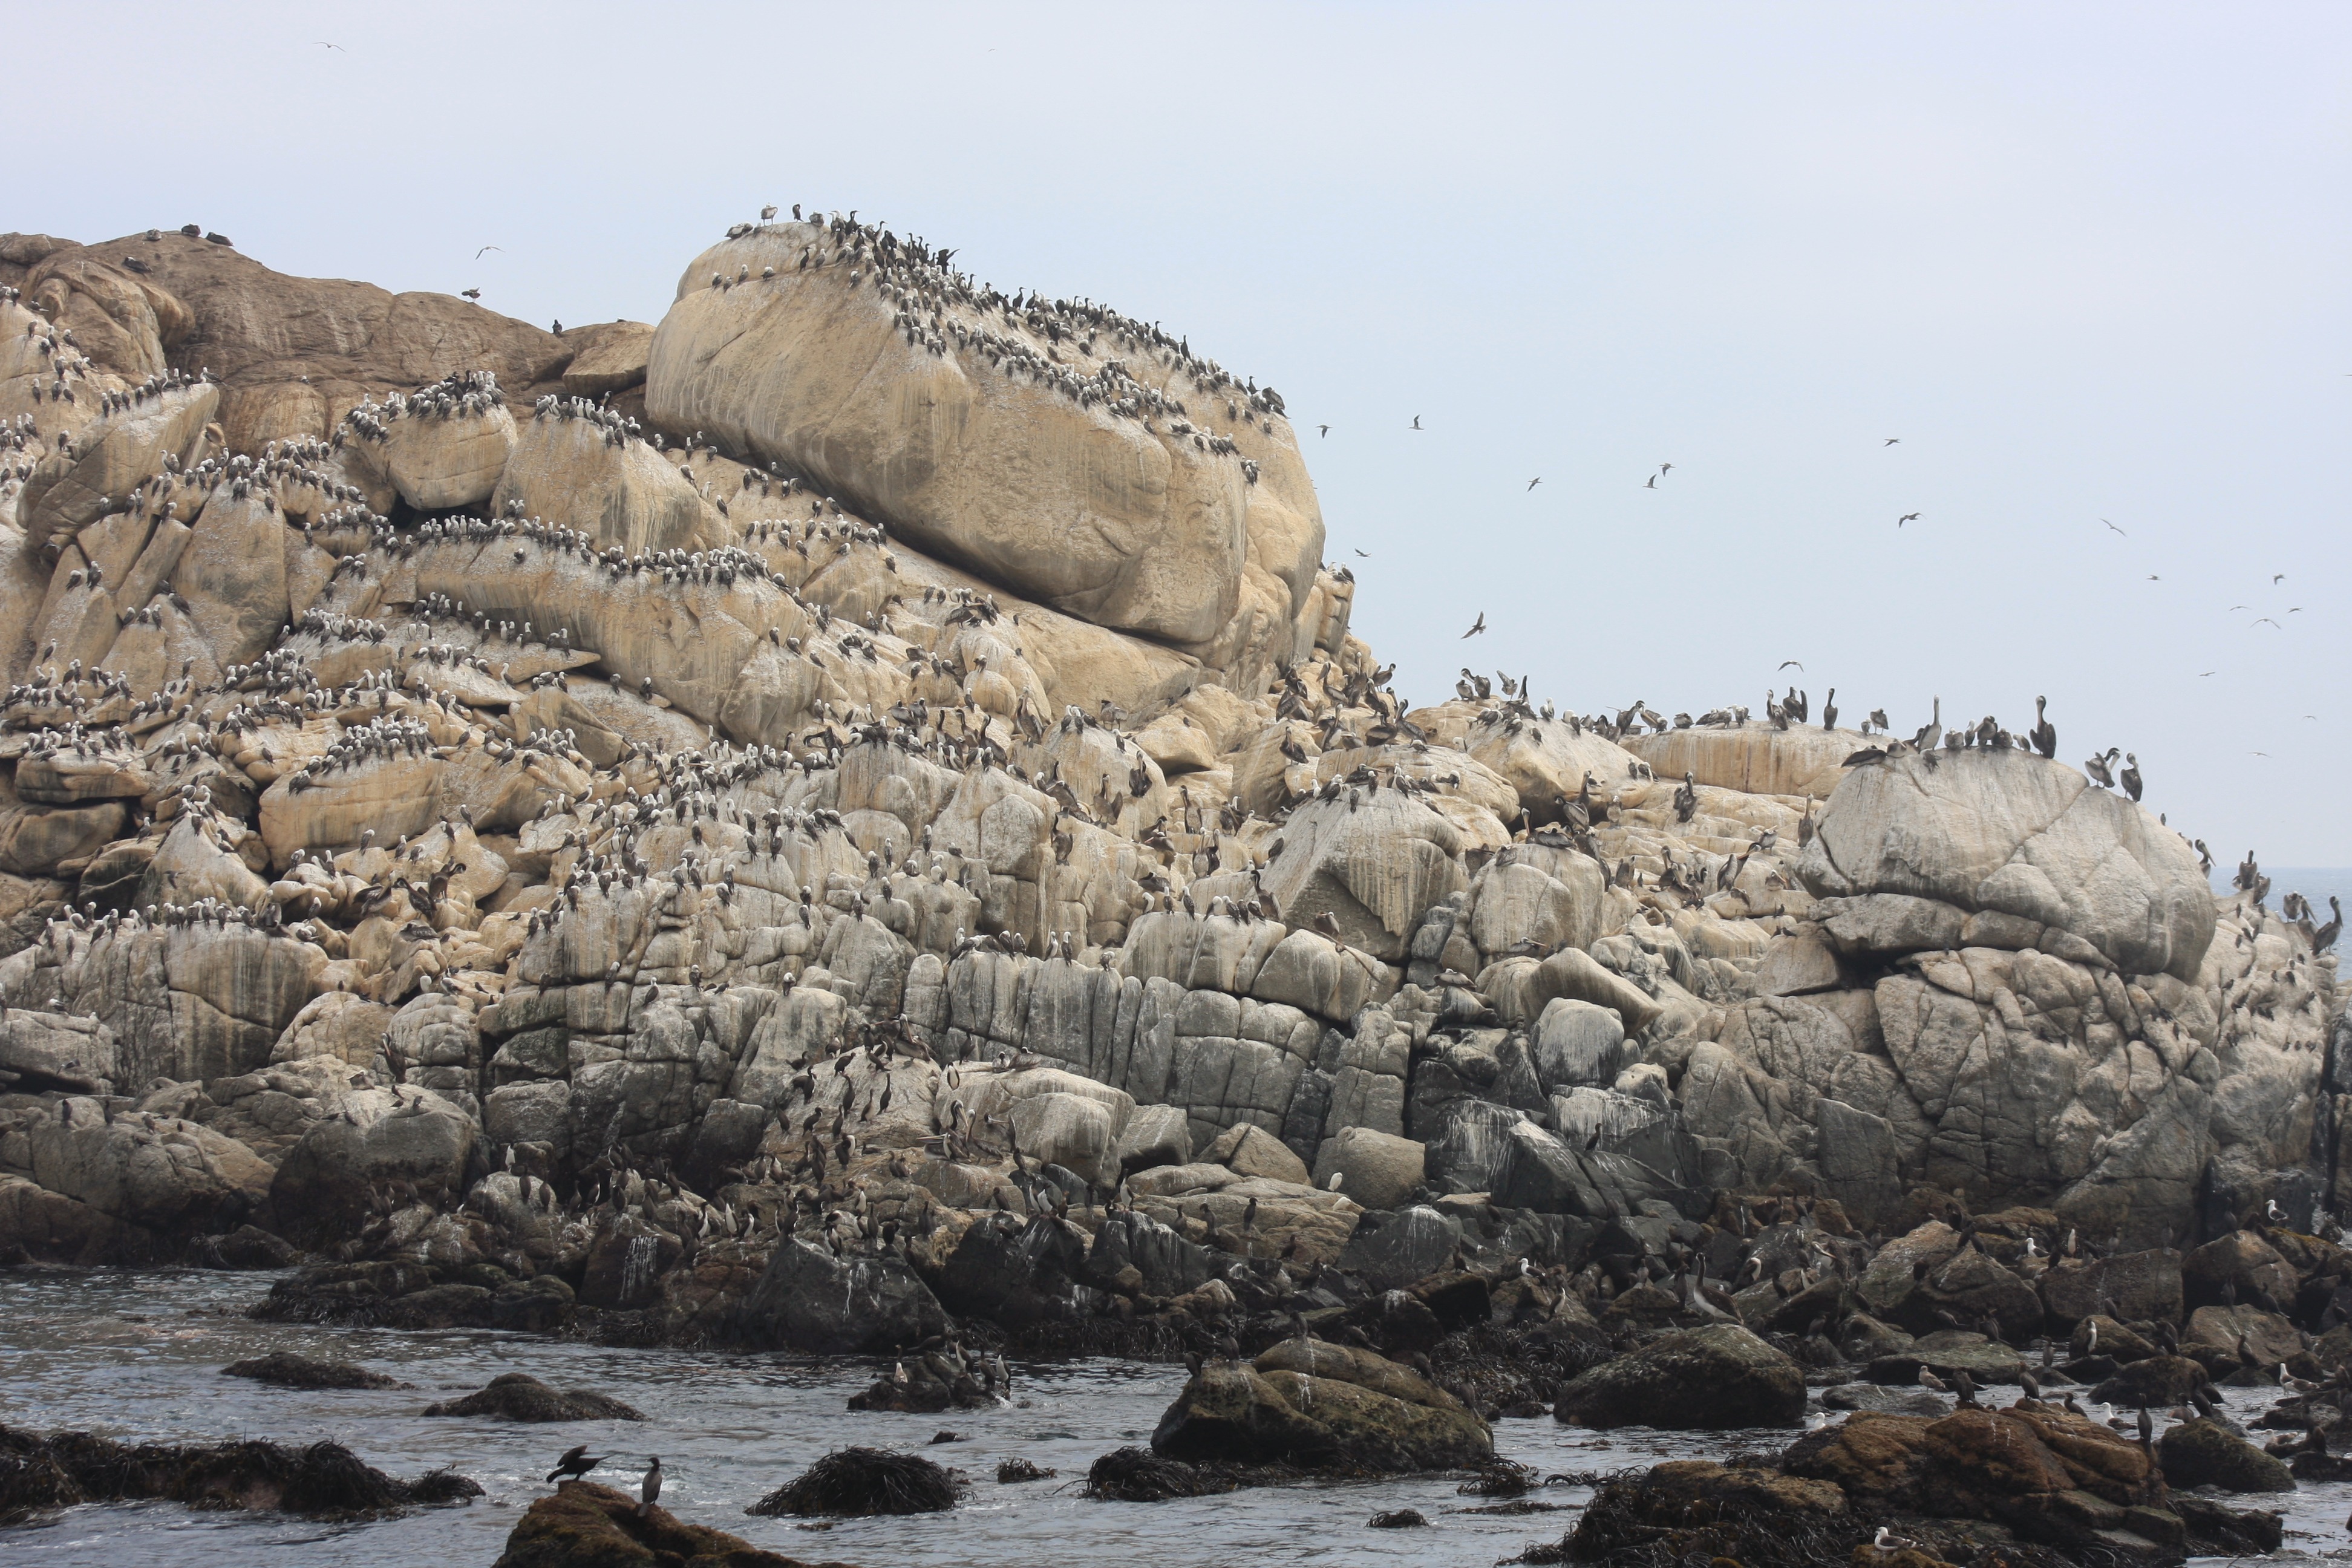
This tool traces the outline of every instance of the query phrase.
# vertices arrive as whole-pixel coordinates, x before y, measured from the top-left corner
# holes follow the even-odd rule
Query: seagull
[[[1364,552],[1360,549],[1354,549],[1353,553],[1360,558],[1370,559],[1369,552]]]
[[[2127,537],[2126,532],[2103,517],[2102,521],[2106,527],[2121,535]]]
[[[2153,581],[2160,581],[2160,575],[2151,574],[2147,580]]]
[[[1529,480],[1526,489],[1530,491],[1540,483],[1540,476]]]
[[[502,247],[493,245],[488,245],[478,250],[476,258],[479,259],[483,254],[494,250],[502,250]]]
[[[1910,521],[1919,520],[1922,514],[1915,511],[1910,513],[1904,514],[1898,518],[1898,529]]]
[[[2273,574],[2273,584],[2275,585],[2279,583],[2284,581],[2284,574]]]
[[[1486,628],[1484,614],[1480,612],[1473,626],[1463,635],[1464,638],[1482,634]]]
[[[314,40],[313,43],[318,47],[322,47],[337,52],[348,52],[341,46],[321,40]]]
[[[1644,488],[1649,488],[1654,489],[1656,486],[1657,476],[1652,475],[1645,482]]]
[[[1790,659],[1782,662],[1777,668],[1783,669],[1793,667],[1798,668],[1801,671],[1804,668],[1800,660]]]
[[[1413,416],[1411,429],[1417,431],[1422,430],[1421,417],[1417,415]]]
[[[2258,618],[2252,626],[2257,626],[2269,623],[2279,629],[2284,629],[2283,625],[2271,617],[2266,616]]]
[[[1885,438],[1883,445],[1890,447],[1900,442],[1900,437]]]
[[[2219,672],[2216,671],[2207,671],[2200,673],[2200,679],[2208,678]]]
[[[1327,424],[1322,424],[1318,426],[1320,438],[1327,438],[1330,426]]]
[[[478,300],[480,297],[480,290],[477,288],[472,288],[460,291],[462,297],[470,300]]]

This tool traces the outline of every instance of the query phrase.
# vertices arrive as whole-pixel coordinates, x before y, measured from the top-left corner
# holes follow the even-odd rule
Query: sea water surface
[[[28,1429],[82,1428],[126,1440],[341,1442],[370,1464],[404,1479],[447,1465],[488,1489],[472,1505],[331,1526],[263,1513],[194,1513],[175,1504],[98,1504],[69,1510],[39,1525],[0,1531],[0,1562],[42,1568],[287,1563],[288,1568],[488,1568],[560,1452],[583,1440],[612,1457],[594,1478],[631,1490],[650,1455],[663,1458],[665,1508],[790,1556],[876,1568],[905,1564],[1076,1568],[1226,1568],[1234,1563],[1405,1563],[1483,1568],[1570,1529],[1590,1489],[1556,1483],[1528,1494],[1557,1511],[1510,1515],[1471,1511],[1493,1504],[1441,1478],[1265,1489],[1153,1504],[1093,1502],[1078,1494],[1087,1466],[1101,1454],[1147,1437],[1186,1376],[1181,1366],[1097,1360],[1014,1367],[1016,1405],[930,1415],[848,1412],[845,1400],[876,1375],[872,1362],[603,1347],[478,1331],[422,1332],[257,1323],[241,1315],[266,1293],[272,1276],[189,1271],[17,1270],[0,1274],[0,1422]],[[853,1443],[917,1450],[964,1472],[972,1484],[952,1513],[842,1521],[821,1531],[742,1510],[827,1451]],[[1790,1433],[1587,1432],[1543,1418],[1496,1423],[1497,1452],[1545,1473],[1591,1472],[1783,1446]],[[514,1371],[621,1397],[647,1420],[526,1425],[421,1415],[424,1407]],[[220,1375],[223,1365],[275,1350],[357,1363],[411,1383],[409,1389],[297,1392]],[[2288,1508],[2291,1548],[2351,1557],[2348,1486],[2304,1487],[2291,1498],[2237,1500]],[[993,1479],[999,1460],[1018,1456],[1060,1471],[1054,1479],[1003,1486]],[[1370,1516],[1405,1507],[1427,1516],[1428,1529],[1371,1530]],[[2242,1420],[2267,1404],[2257,1391],[2229,1391]],[[963,1440],[928,1447],[943,1426]]]

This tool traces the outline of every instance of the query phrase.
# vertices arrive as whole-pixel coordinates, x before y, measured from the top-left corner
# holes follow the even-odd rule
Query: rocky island
[[[0,1263],[279,1269],[261,1317],[878,1357],[862,1408],[940,1412],[1003,1397],[1008,1352],[1191,1358],[1194,1377],[1132,1463],[1222,1484],[1313,1471],[1495,1469],[1494,1418],[1791,1431],[1785,1453],[1691,1461],[1604,1487],[1562,1550],[1580,1560],[1797,1560],[2112,1561],[2260,1548],[2265,1525],[2186,1489],[2270,1471],[2208,1391],[2239,1379],[2278,1385],[2302,1471],[2326,1475],[2352,1338],[2352,1253],[2339,1245],[2352,1052],[2326,925],[2247,866],[2217,900],[2198,845],[2059,752],[2049,719],[1844,726],[1794,690],[1765,710],[1578,711],[1466,671],[1454,701],[1413,708],[1362,639],[1282,396],[1162,330],[1089,301],[1002,293],[924,241],[799,210],[733,229],[688,263],[662,319],[541,331],[457,299],[278,275],[194,225],[91,244],[0,237]],[[565,1533],[685,1531],[587,1490],[540,1521],[514,1561],[559,1562]]]

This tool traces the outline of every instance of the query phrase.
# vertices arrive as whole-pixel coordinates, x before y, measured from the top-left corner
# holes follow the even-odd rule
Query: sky
[[[197,221],[281,272],[362,278],[395,289],[483,289],[483,304],[532,321],[657,320],[694,255],[769,201],[848,210],[946,246],[983,279],[1108,301],[1280,391],[1304,438],[1335,562],[1358,572],[1356,626],[1416,703],[1444,700],[1462,664],[1530,677],[1538,696],[1576,709],[1752,707],[1791,680],[1852,720],[1882,707],[1898,729],[1991,714],[2021,731],[2044,694],[2067,761],[2116,746],[2137,755],[2149,805],[2229,861],[2352,868],[2349,522],[2352,519],[2352,8],[2337,4],[1185,5],[73,5],[36,0],[10,18],[20,85],[0,105],[9,163],[0,226],[91,240]]]

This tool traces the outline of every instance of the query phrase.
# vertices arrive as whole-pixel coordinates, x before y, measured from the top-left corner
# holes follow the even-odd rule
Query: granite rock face
[[[1410,1357],[1473,1323],[1551,1335],[1555,1376],[1510,1398],[1612,1421],[1695,1365],[1756,1391],[1742,1417],[1778,1423],[1800,1358],[2009,1374],[2016,1351],[1964,1337],[2170,1322],[2185,1352],[2290,1361],[2348,1276],[2319,1216],[2352,1202],[2352,1075],[2328,928],[2274,911],[2258,879],[2216,900],[2188,843],[2136,804],[1988,729],[1934,753],[1770,710],[1566,711],[1465,670],[1448,702],[1411,710],[1362,640],[1279,394],[1114,310],[991,289],[921,243],[832,216],[740,226],[694,259],[659,320],[548,333],[456,300],[280,276],[200,236],[0,239],[0,1257],[247,1265],[310,1250],[269,1310],[291,1317],[544,1329],[936,1358],[904,1386],[1002,1388],[954,1336],[975,1315],[1061,1348],[1126,1333],[1205,1349],[1313,1327]],[[1351,1446],[1454,1452],[1338,1372],[1260,1360],[1216,1372],[1269,1451],[1309,1451],[1292,1394],[1363,1405]],[[1632,1365],[1587,1353],[1655,1334]]]

